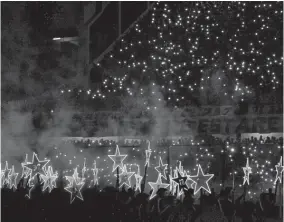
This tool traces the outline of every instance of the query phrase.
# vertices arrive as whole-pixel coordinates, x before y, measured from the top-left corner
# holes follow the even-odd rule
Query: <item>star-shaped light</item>
[[[282,181],[282,179],[281,179],[283,171],[284,171],[284,167],[282,161],[282,155],[279,162],[276,166],[275,164],[277,174],[276,175],[276,180],[275,178],[274,184],[276,184],[279,179],[280,184]]]
[[[141,175],[137,174],[135,174],[135,179],[136,183],[135,187],[135,191],[137,191],[141,192],[141,184],[143,177]]]
[[[96,166],[96,162],[95,160],[93,166],[94,164],[94,168],[92,169],[94,178],[93,181],[94,181],[94,185],[98,184],[98,168]]]
[[[122,173],[120,174],[119,175],[119,180],[120,186],[121,188],[124,184],[128,186],[129,187],[131,187],[131,182],[130,180],[134,173],[135,175],[135,172],[127,172],[127,169],[125,164],[122,169]]]
[[[53,173],[52,167],[50,166],[49,165],[47,172],[46,170],[46,175],[41,175],[42,180],[43,178],[44,183],[42,191],[45,191],[48,187],[50,193],[54,187],[55,182],[57,178],[58,177],[54,174]]]
[[[29,163],[28,160],[28,154],[26,154],[25,162],[21,163],[22,169],[22,176],[20,176],[26,178],[30,175],[31,171],[30,169],[24,166],[24,165]]]
[[[243,169],[245,176],[244,174],[243,186],[247,181],[248,186],[249,184],[249,174],[253,173],[252,172],[252,170],[250,166],[249,165],[249,158],[247,158],[246,167],[243,167]]]
[[[10,181],[10,189],[16,188],[15,189],[17,188],[17,183],[16,178],[17,180],[18,173],[15,173],[14,169],[14,165],[13,167],[12,165],[11,172],[8,176]]]
[[[214,174],[209,174],[205,175],[200,165],[198,163],[198,170],[197,175],[193,176],[188,176],[188,179],[192,180],[195,184],[194,185],[194,196],[201,188],[205,190],[209,193],[211,193],[211,191],[208,184],[209,180],[211,180],[214,176]]]
[[[120,153],[118,145],[116,145],[116,150],[115,155],[108,155],[110,159],[112,159],[114,163],[113,165],[113,169],[112,172],[114,172],[117,168],[118,166],[121,169],[123,169],[123,160],[128,156],[126,155],[120,155]]]
[[[156,166],[155,169],[158,173],[160,173],[163,178],[166,179],[167,179],[166,175],[166,171],[167,167],[168,164],[163,164],[162,159],[160,156],[159,161],[159,166]]]
[[[178,176],[177,177],[172,179],[178,186],[178,196],[182,195],[184,191],[184,190],[188,190],[188,185],[187,187],[186,181],[188,180],[187,176],[185,176],[179,172],[179,169],[177,172]]]
[[[157,179],[156,183],[152,182],[148,182],[148,183],[153,190],[153,191],[150,197],[150,200],[156,196],[157,191],[161,188],[167,189],[165,188],[169,187],[170,184],[168,184],[162,183],[161,174],[159,174]]]
[[[9,175],[11,171],[11,169],[8,169],[8,161],[6,161],[4,170],[1,171],[2,175],[1,185],[3,186],[3,185],[7,184],[9,188],[10,185],[10,182]]]
[[[145,152],[146,156],[146,160],[145,167],[148,163],[148,166],[150,166],[150,159],[152,151],[151,152],[150,146],[150,142],[148,139],[148,148]]]
[[[84,164],[82,170],[82,177],[83,179],[86,171],[86,158],[84,158]]]
[[[81,178],[77,175],[79,175],[77,169],[78,168],[75,168],[72,176],[65,176],[66,180],[68,180],[71,185],[73,182],[74,180],[76,184],[80,184],[85,182],[85,178]]]
[[[31,178],[30,176],[31,180],[35,175],[39,174],[41,175],[45,175],[45,171],[44,171],[46,164],[51,160],[46,160],[40,161],[38,158],[37,154],[35,153],[33,153],[33,156],[32,163],[27,163],[23,164],[23,166],[31,170]]]
[[[84,182],[80,183],[76,183],[75,177],[74,179],[71,184],[70,183],[67,187],[63,188],[71,194],[70,197],[70,203],[71,205],[73,201],[74,201],[76,197],[82,200],[82,201],[84,200],[82,195],[81,190],[85,183]]]

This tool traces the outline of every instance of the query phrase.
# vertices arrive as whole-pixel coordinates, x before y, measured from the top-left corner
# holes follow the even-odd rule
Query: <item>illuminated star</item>
[[[135,190],[135,191],[139,190],[137,191],[141,192],[141,184],[143,177],[138,174],[135,174],[136,185],[134,186],[136,187]]]
[[[129,187],[131,187],[131,182],[130,180],[134,173],[135,174],[134,172],[127,172],[126,164],[125,166],[124,164],[122,171],[122,172],[123,173],[119,174],[119,178],[120,186],[121,188],[124,184],[127,185]]]
[[[49,166],[47,172],[46,170],[46,175],[41,175],[42,180],[43,178],[44,183],[42,191],[45,191],[48,187],[49,191],[50,193],[54,187],[53,185],[55,182],[57,178],[57,176],[53,174],[52,170],[51,168],[53,167]]]
[[[245,174],[243,182],[243,186],[247,181],[248,186],[249,184],[249,174],[252,173],[251,167],[249,167],[249,158],[247,158],[246,167],[243,167],[244,174]]]
[[[179,193],[178,191],[178,196],[182,195],[184,190],[188,190],[188,185],[187,187],[186,181],[188,180],[187,176],[181,175],[181,174],[178,170],[177,172],[178,176],[177,177],[172,179],[177,185],[178,183],[178,187]]]
[[[30,175],[31,171],[30,169],[24,166],[25,164],[29,163],[28,160],[28,154],[26,154],[25,162],[21,163],[22,169],[22,176],[20,176],[26,178]]]
[[[170,184],[168,184],[162,183],[161,174],[159,174],[156,183],[152,182],[148,182],[148,183],[153,190],[152,194],[151,192],[150,200],[156,196],[157,191],[161,188],[167,189],[165,188],[169,187]]]
[[[8,176],[10,181],[10,189],[11,189],[15,188],[16,190],[17,183],[16,178],[17,180],[18,173],[15,173],[14,169],[14,165],[13,167],[12,165],[11,172]]]
[[[46,160],[40,161],[38,158],[37,154],[35,153],[33,153],[33,156],[32,163],[27,163],[23,164],[23,166],[31,170],[31,178],[30,176],[31,180],[35,175],[39,174],[41,175],[45,175],[45,173],[44,169],[46,165],[50,160]]]
[[[93,182],[94,180],[94,185],[98,184],[98,168],[96,166],[96,162],[95,160],[93,166],[94,164],[94,168],[92,169],[94,178]]]
[[[279,162],[276,166],[275,164],[277,174],[276,175],[276,181],[275,179],[274,184],[276,184],[279,179],[280,184],[282,182],[281,178],[282,176],[283,170],[284,172],[284,167],[282,161],[282,155]]]
[[[82,195],[81,190],[84,185],[84,181],[83,183],[76,183],[75,178],[74,179],[71,184],[70,183],[68,187],[63,188],[71,194],[70,199],[70,203],[71,205],[73,201],[74,201],[76,197],[82,200],[82,201],[84,200]]]
[[[56,176],[54,177],[58,178],[58,173],[56,170],[54,174],[53,172],[53,169],[50,165],[50,172],[51,176]],[[55,180],[51,182],[52,185],[55,189],[56,187],[56,180]]]
[[[2,175],[2,179],[1,182],[2,186],[6,184],[7,184],[9,188],[10,182],[9,175],[11,171],[11,169],[8,169],[8,162],[6,161],[5,167],[3,171],[1,171]]]
[[[118,145],[116,145],[116,150],[115,155],[108,155],[110,159],[112,159],[114,163],[113,165],[113,169],[112,172],[114,172],[117,168],[118,166],[121,169],[123,169],[123,160],[128,156],[126,155],[120,155],[120,153]]]
[[[155,167],[156,171],[161,174],[161,175],[164,179],[168,179],[166,177],[166,173],[167,165],[169,164],[163,164],[161,157],[159,159],[159,166]]]
[[[208,184],[209,180],[211,180],[214,176],[214,174],[209,174],[205,175],[200,165],[198,163],[198,170],[197,175],[193,176],[189,176],[188,179],[192,180],[195,184],[194,189],[194,196],[201,188],[205,190],[209,193],[211,193],[211,191]]]
[[[77,175],[79,175],[77,171],[77,168],[75,168],[72,176],[65,176],[66,180],[68,180],[70,184],[74,184],[73,183],[74,180],[76,184],[80,184],[85,182],[85,178],[81,178]]]

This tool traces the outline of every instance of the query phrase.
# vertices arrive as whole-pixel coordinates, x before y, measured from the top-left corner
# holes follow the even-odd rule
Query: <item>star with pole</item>
[[[83,201],[84,200],[82,195],[81,190],[85,183],[84,180],[80,179],[78,176],[77,168],[76,168],[72,176],[66,176],[66,178],[69,182],[69,184],[64,189],[70,193],[70,205],[74,201],[76,197],[81,200]]]
[[[77,168],[75,168],[72,176],[65,176],[66,180],[68,180],[71,185],[74,179],[77,184],[82,183],[86,182],[85,181],[85,178],[80,178],[78,173]]]
[[[253,173],[252,172],[252,170],[250,166],[249,165],[249,158],[247,158],[246,167],[243,167],[243,169],[245,176],[244,174],[243,186],[247,181],[248,186],[249,184],[249,174]]]
[[[14,189],[13,188],[17,189],[17,182],[16,180],[18,176],[18,173],[15,172],[14,167],[15,166],[12,166],[11,171],[12,172],[8,175],[10,182],[10,189]]]
[[[53,171],[51,166],[49,166],[47,171],[45,175],[41,175],[41,177],[44,182],[42,191],[44,192],[48,187],[49,191],[50,193],[54,187],[55,182],[57,178],[57,175],[52,173],[54,172]]]
[[[153,182],[148,182],[148,183],[152,189],[154,191],[151,194],[150,198],[149,198],[150,200],[155,197],[157,192],[160,188],[164,188],[164,189],[168,188],[170,184],[168,184],[162,183],[161,174],[159,174],[156,182],[155,183]]]
[[[123,163],[124,159],[128,156],[126,155],[120,155],[120,153],[118,145],[116,145],[116,150],[115,155],[108,155],[109,158],[114,162],[113,167],[112,173],[113,172],[117,169],[118,166],[121,169],[123,169]]]
[[[166,176],[166,171],[168,164],[163,164],[162,159],[160,156],[159,161],[159,166],[156,166],[155,169],[158,173],[160,173],[163,178],[166,179],[167,179]]]
[[[25,164],[29,163],[28,160],[28,154],[26,154],[25,162],[21,163],[22,169],[22,176],[21,177],[27,178],[31,172],[32,171],[28,168],[24,166]]]
[[[283,171],[284,171],[284,167],[282,161],[282,155],[279,162],[276,166],[275,164],[276,172],[276,178],[274,182],[275,185],[279,179],[280,184],[282,181],[282,179],[281,179]]]
[[[92,168],[94,179],[93,178],[94,184],[95,185],[99,184],[98,183],[98,168],[96,166],[96,161],[94,161],[94,165],[93,163],[94,168]]]
[[[178,171],[180,170],[177,170],[177,177],[172,179],[178,186],[178,196],[182,195],[184,191],[184,190],[188,190],[188,187],[186,183],[188,179],[189,178],[182,173]]]
[[[120,186],[121,188],[124,184],[128,186],[129,187],[131,187],[131,182],[130,180],[134,173],[135,175],[135,172],[127,172],[127,169],[125,164],[122,169],[122,173],[120,174],[119,175],[119,180]]]
[[[33,156],[32,163],[24,163],[23,166],[31,170],[31,177],[30,177],[31,179],[35,177],[34,176],[38,174],[43,175],[45,175],[45,171],[44,170],[46,165],[48,164],[50,160],[46,160],[40,161],[38,158],[37,154],[35,153],[33,153]]]
[[[214,174],[207,174],[205,175],[200,165],[198,163],[198,170],[197,175],[193,176],[188,176],[188,179],[192,180],[194,183],[194,196],[201,188],[205,190],[209,193],[211,193],[211,191],[209,187],[208,183],[214,176]]]
[[[148,139],[148,148],[145,152],[146,156],[146,160],[145,167],[148,163],[148,166],[150,166],[150,159],[152,151],[151,152],[150,146],[150,142]]]
[[[11,171],[11,169],[8,169],[8,161],[6,161],[4,170],[1,171],[2,176],[1,177],[1,184],[2,186],[6,184],[7,184],[9,188],[10,185],[10,182],[9,175]]]

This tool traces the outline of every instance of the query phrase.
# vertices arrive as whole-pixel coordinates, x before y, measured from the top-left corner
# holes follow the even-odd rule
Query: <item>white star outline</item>
[[[41,175],[42,180],[43,178],[44,183],[42,191],[44,192],[48,187],[49,193],[50,193],[55,186],[54,185],[57,178],[57,175],[52,173],[54,172],[53,171],[51,166],[49,166],[47,172],[46,170],[46,175]]]
[[[247,158],[246,167],[243,167],[244,174],[246,175],[244,175],[243,186],[246,182],[249,186],[249,174],[253,173],[252,172],[252,169],[249,165],[249,158]]]
[[[205,190],[210,194],[211,194],[211,191],[208,184],[209,180],[211,180],[214,176],[214,174],[207,174],[205,175],[199,163],[198,165],[198,170],[197,175],[193,176],[188,176],[188,179],[192,180],[194,183],[194,195],[196,195],[201,188]],[[199,183],[198,178],[200,174],[201,171],[202,178],[203,177],[207,177],[205,184],[202,184],[201,186]],[[207,186],[205,187],[204,185],[205,185]]]
[[[9,175],[8,175],[10,182],[10,189],[11,189],[15,188],[16,190],[17,183],[16,179],[17,179],[19,173],[15,173],[14,166],[14,164],[11,169],[11,171]]]
[[[114,172],[117,168],[118,166],[121,169],[123,169],[123,163],[124,159],[128,156],[126,155],[121,155],[120,152],[118,145],[116,145],[116,151],[114,155],[108,155],[108,156],[113,162],[113,168],[112,172]],[[117,163],[118,162],[120,163]]]
[[[156,182],[155,183],[153,182],[148,182],[148,183],[152,189],[154,191],[151,194],[150,198],[148,199],[150,200],[156,196],[157,191],[161,188],[165,188],[165,189],[169,187],[170,184],[168,184],[162,183],[161,174],[159,174]]]
[[[274,182],[275,185],[279,179],[280,184],[282,181],[282,179],[281,179],[283,171],[284,171],[284,167],[282,161],[282,157],[281,155],[279,163],[276,165],[275,166],[277,174],[276,172],[276,178]]]
[[[30,176],[31,174],[31,179],[33,179],[37,174],[44,175],[45,175],[45,170],[44,170],[46,165],[48,164],[50,160],[45,160],[41,161],[38,159],[38,155],[34,152],[33,151],[33,155],[32,162],[30,163],[24,163],[22,166],[27,168],[31,170]],[[36,172],[33,176],[33,172],[36,171]],[[39,166],[40,168],[40,169],[38,168]]]
[[[131,187],[131,180],[130,180],[134,173],[135,175],[135,172],[127,172],[127,169],[125,164],[122,169],[122,173],[120,174],[119,175],[119,181],[120,185],[119,188],[121,188],[124,184],[129,187]],[[121,178],[123,178],[124,181],[122,182]],[[127,180],[124,179],[127,178]],[[127,182],[128,180],[128,184]]]
[[[163,158],[159,157],[159,166],[156,166],[155,169],[157,172],[161,174],[161,175],[164,179],[168,179],[166,177],[166,171],[168,164],[163,164],[162,159]],[[159,170],[160,168],[161,170],[161,171]]]

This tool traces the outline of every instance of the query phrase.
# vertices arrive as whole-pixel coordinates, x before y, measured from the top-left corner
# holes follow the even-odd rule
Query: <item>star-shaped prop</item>
[[[53,173],[52,167],[50,166],[49,165],[47,172],[46,170],[46,175],[41,175],[42,180],[43,178],[44,183],[42,191],[45,191],[48,187],[50,193],[54,187],[55,182],[57,178],[58,177],[54,174]]]
[[[148,182],[148,183],[153,190],[153,191],[150,197],[150,200],[156,196],[157,191],[161,188],[167,189],[166,188],[171,184],[168,184],[162,183],[161,174],[159,174],[156,183],[152,182]]]
[[[81,190],[84,185],[84,181],[83,183],[76,183],[75,178],[74,179],[71,184],[70,183],[67,187],[63,188],[71,194],[70,201],[70,205],[74,201],[76,197],[82,200],[82,201],[84,200],[82,195]]]
[[[129,187],[131,187],[131,182],[130,180],[134,173],[135,174],[134,172],[127,172],[126,164],[125,166],[124,164],[122,171],[121,175],[120,173],[119,176],[119,180],[120,186],[121,188],[124,184],[128,186]]]
[[[184,190],[188,190],[188,185],[187,187],[186,181],[188,180],[187,176],[185,176],[179,172],[179,170],[177,171],[178,177],[172,179],[178,186],[178,196],[182,195],[184,191]]]
[[[3,171],[1,171],[2,177],[1,184],[2,186],[6,184],[7,184],[9,188],[10,185],[10,182],[9,175],[11,171],[11,169],[8,169],[8,162],[6,161],[5,167]]]
[[[81,178],[77,175],[79,175],[77,169],[78,168],[75,168],[72,176],[65,176],[66,180],[68,180],[71,185],[73,182],[74,180],[76,184],[80,184],[85,182],[85,178]]]
[[[28,160],[28,154],[26,154],[25,162],[21,163],[22,167],[22,176],[21,177],[25,176],[23,177],[26,178],[30,175],[31,171],[30,169],[24,166],[24,165],[29,163]]]
[[[192,180],[195,184],[194,185],[194,196],[201,188],[205,190],[209,193],[211,194],[211,191],[208,184],[209,180],[211,180],[214,176],[214,174],[209,174],[205,175],[200,165],[198,163],[198,170],[197,175],[193,176],[188,176],[188,179]]]
[[[93,166],[94,164],[94,168],[92,169],[94,178],[93,181],[94,181],[94,185],[97,185],[98,183],[98,168],[96,166],[96,162],[95,160]]]
[[[249,165],[249,158],[247,158],[246,167],[243,167],[244,174],[245,174],[243,182],[243,186],[247,181],[248,186],[249,184],[249,174],[253,173],[252,172],[251,167]]]
[[[17,188],[17,183],[16,178],[17,180],[18,173],[15,173],[14,169],[14,165],[13,167],[12,165],[11,172],[8,176],[10,181],[10,189],[16,188],[15,189]]]
[[[114,163],[113,165],[113,169],[112,172],[114,172],[117,168],[118,166],[121,169],[123,169],[123,160],[128,156],[126,155],[120,155],[120,153],[118,145],[116,145],[116,150],[115,155],[108,155],[110,159],[112,159]]]
[[[135,174],[136,185],[135,186],[135,191],[137,191],[141,192],[141,184],[143,177],[141,175],[137,174]]]
[[[35,175],[39,174],[41,175],[45,175],[45,171],[44,171],[46,164],[51,160],[46,160],[40,161],[38,158],[37,154],[35,153],[33,153],[33,156],[32,163],[27,163],[23,164],[23,166],[31,170],[31,177],[30,177],[31,179],[34,178]]]
[[[276,173],[276,178],[274,182],[275,185],[279,179],[280,184],[282,182],[281,178],[282,176],[283,170],[284,172],[284,167],[282,161],[282,155],[279,162],[276,166],[275,164],[277,175]]]
[[[152,151],[151,152],[150,146],[150,142],[148,139],[148,148],[145,152],[146,156],[146,160],[145,167],[148,163],[148,166],[150,166],[150,159]]]
[[[159,161],[159,166],[155,167],[155,170],[159,173],[160,173],[163,178],[166,179],[167,179],[166,177],[166,173],[167,165],[169,164],[163,164],[162,159],[160,156]]]

